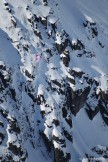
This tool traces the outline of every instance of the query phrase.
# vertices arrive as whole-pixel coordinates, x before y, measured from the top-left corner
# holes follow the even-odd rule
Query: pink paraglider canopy
[[[38,54],[36,54],[36,61],[39,60],[41,60],[42,56]]]

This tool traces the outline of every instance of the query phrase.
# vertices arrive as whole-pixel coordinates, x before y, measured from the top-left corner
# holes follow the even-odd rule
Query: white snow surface
[[[40,109],[47,111],[52,108],[53,112],[48,116],[48,113],[46,116],[46,124],[52,126],[51,122],[53,117],[55,119],[62,112],[58,110],[55,112],[53,108],[57,105],[62,105],[63,98],[61,97],[55,92],[52,94],[45,91],[46,84],[45,81],[45,76],[51,80],[56,80],[61,81],[63,77],[69,76],[68,69],[61,63],[59,54],[55,52],[53,56],[50,60],[49,64],[46,64],[49,56],[45,51],[45,47],[52,48],[53,46],[52,40],[48,41],[47,35],[44,36],[43,42],[45,42],[45,46],[41,45],[39,37],[36,37],[32,30],[27,18],[31,18],[33,13],[44,18],[48,17],[48,20],[51,24],[58,23],[58,35],[55,36],[55,43],[61,44],[62,42],[61,38],[59,34],[60,30],[64,29],[68,33],[72,43],[75,44],[76,40],[80,38],[86,47],[86,49],[94,54],[94,57],[91,58],[83,56],[81,57],[77,57],[78,52],[73,50],[70,54],[70,60],[69,67],[73,69],[78,72],[82,71],[90,77],[95,79],[99,81],[99,88],[103,91],[107,92],[108,88],[108,0],[61,0],[63,1],[55,0],[49,0],[49,6],[44,6],[41,0],[36,6],[29,0],[8,0],[5,2],[4,0],[0,0],[0,66],[3,62],[8,67],[13,69],[13,77],[16,82],[12,82],[14,87],[18,93],[17,85],[18,87],[18,80],[22,79],[31,81],[33,79],[29,79],[23,74],[26,69],[30,74],[35,76],[33,82],[33,87],[36,91],[37,95],[44,94],[47,100],[48,105],[52,105],[50,109],[46,110],[43,104]],[[71,132],[73,136],[73,143],[67,142],[68,144],[67,148],[71,151],[72,159],[68,162],[87,162],[85,155],[85,153],[91,154],[90,149],[95,146],[99,146],[103,150],[104,146],[108,147],[108,127],[103,125],[102,117],[101,117],[100,113],[91,121],[88,117],[83,107],[75,118],[72,114],[73,126]],[[44,161],[48,162],[52,162],[52,158],[44,147],[44,145],[37,132],[38,127],[34,124],[36,136],[35,139],[36,143],[35,144],[36,148],[34,149],[31,144],[29,140],[25,140],[24,147],[28,152],[28,157],[26,162],[40,162]],[[90,23],[96,23],[98,31],[98,36],[94,38],[91,38],[89,33],[83,28],[83,23],[87,21]],[[34,118],[29,112],[29,106],[31,101],[23,90],[22,95],[17,96],[23,98],[24,102],[22,106],[25,106],[28,112],[28,114],[32,116],[30,119],[36,120],[36,118],[40,116],[40,113],[37,104],[36,107],[36,114],[34,114]],[[53,128],[53,131],[49,133],[49,129],[45,131],[49,139],[52,134],[61,137],[61,128]],[[9,8],[13,11],[10,14],[5,8],[4,3],[9,3]],[[36,62],[35,54],[43,55],[41,60]],[[22,78],[18,78],[17,67],[20,67],[20,71],[23,76]],[[13,134],[13,136],[8,136],[8,142],[16,139]],[[15,28],[12,22],[13,18],[12,15],[14,16],[17,27]],[[96,157],[103,162],[108,162],[100,156]],[[28,44],[29,48],[28,53],[23,47]],[[49,13],[52,8],[54,11],[53,16]],[[98,45],[100,41],[104,47],[103,49]],[[80,89],[81,85],[80,86],[79,82],[75,89]],[[0,155],[3,151],[3,147],[0,146]],[[18,52],[17,45],[20,44],[20,48]],[[59,147],[55,141],[55,145],[58,149]],[[29,10],[25,10],[27,6],[29,6]],[[43,32],[42,26],[39,31]],[[10,114],[14,116],[13,110]],[[54,68],[59,68],[55,72]],[[56,7],[55,3],[59,3]],[[20,109],[21,113],[24,110]],[[74,89],[74,85],[72,88]]]

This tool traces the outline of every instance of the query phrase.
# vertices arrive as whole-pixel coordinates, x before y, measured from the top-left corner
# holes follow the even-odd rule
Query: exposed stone
[[[0,69],[2,70],[6,70],[6,66],[2,64],[0,64]]]
[[[7,118],[8,114],[8,112],[4,110],[0,109],[0,112],[4,118]]]
[[[106,105],[100,100],[99,104],[100,110],[100,112],[105,123],[108,125],[108,110]]]
[[[38,95],[36,99],[37,103],[37,105],[40,105],[45,104],[46,100],[45,102],[44,96],[40,94],[41,95]]]
[[[60,83],[56,80],[52,80],[53,83],[60,87],[61,87],[61,83]]]
[[[70,83],[75,85],[75,79],[71,78],[67,76],[67,79]]]
[[[50,152],[52,147],[52,143],[47,137],[44,133],[44,132],[41,131],[39,132],[42,137],[43,140],[48,151]]]
[[[51,25],[54,32],[55,34],[56,32],[56,28],[57,30],[56,23],[52,24]]]
[[[12,143],[9,143],[9,145],[8,149],[12,151],[13,153],[14,154],[18,156],[18,155],[22,156],[23,154],[23,150],[22,152],[21,147],[18,147]]]
[[[35,104],[37,100],[37,97],[36,99],[32,93],[28,93],[29,96],[33,101]]]
[[[36,30],[34,30],[35,35],[41,39],[42,39],[41,32],[39,32]]]
[[[72,127],[72,121],[71,117],[69,118],[67,118],[65,119],[68,124],[70,127],[71,129]]]
[[[103,46],[102,44],[99,40],[99,45],[103,48],[104,48],[104,44]]]
[[[24,44],[23,47],[25,51],[26,49],[27,53],[29,49],[29,45],[28,44]]]
[[[32,78],[33,79],[34,78],[33,75],[32,75],[27,71],[29,70],[25,70],[25,74],[28,78]]]
[[[80,50],[85,49],[85,47],[81,41],[77,39],[78,40],[74,43],[72,43],[72,46],[73,50]]]
[[[53,140],[60,144],[61,145],[63,146],[61,147],[66,147],[65,140],[64,139],[60,139],[60,138],[54,135],[53,136]]]
[[[4,125],[0,120],[0,126],[3,127],[4,127]]]
[[[56,43],[56,47],[58,51],[60,54],[63,53],[63,52],[66,48],[68,45],[68,39],[65,39],[64,43],[63,41],[62,44],[60,44]]]
[[[64,155],[63,151],[58,149],[59,148],[54,148],[54,162],[70,162],[68,161],[72,158],[71,157],[70,153],[66,153],[66,155]]]
[[[62,114],[65,119],[67,115],[67,110],[65,106],[62,108]]]
[[[78,89],[78,91],[73,91],[72,89],[71,94],[71,98],[72,96],[70,103],[71,101],[71,111],[75,116],[84,105],[86,101],[88,95],[90,91],[90,87],[89,86],[85,88],[83,92],[82,90],[81,93]]]
[[[43,119],[46,113],[44,110],[41,110],[42,117]]]
[[[16,100],[16,94],[15,89],[10,88],[11,95],[14,100],[15,102]]]
[[[15,20],[14,22],[14,19],[11,19],[11,21],[15,28],[16,28],[17,24]]]
[[[10,133],[15,132],[19,134],[20,132],[20,127],[19,127],[17,122],[16,119],[12,119],[14,120],[9,120],[10,127],[9,131]]]
[[[87,27],[89,23],[90,26],[95,26],[97,24],[94,22],[90,22],[86,20],[86,21],[87,22],[83,23],[84,27]]]
[[[62,44],[57,44],[56,42],[56,47],[59,53],[62,53]]]
[[[4,76],[0,71],[0,77],[3,84],[5,88],[8,86],[8,82],[9,80],[4,78]]]
[[[59,120],[55,119],[54,118],[53,123],[56,125],[54,126],[59,126],[60,124]]]
[[[98,32],[96,26],[95,28],[91,28],[93,35],[98,36]]]
[[[68,140],[72,142],[73,140],[71,133],[70,135],[64,128],[63,132],[65,136]]]
[[[86,102],[86,104],[88,108],[87,110],[86,108],[86,111],[90,119],[92,120],[96,115],[99,111],[100,109],[99,105],[96,106],[95,110],[92,110],[88,104]]]
[[[3,139],[4,141],[5,135],[4,134],[0,132],[0,144],[2,144]]]
[[[47,26],[47,18],[40,17],[40,21],[46,28]]]
[[[47,0],[43,0],[45,6],[49,5],[48,4]]]
[[[69,66],[70,58],[69,51],[64,51],[63,54],[65,56],[62,57],[63,63],[67,68]]]
[[[73,77],[77,77],[81,78],[83,76],[84,72],[82,71],[76,71],[72,69],[71,68],[69,72]]]
[[[103,101],[104,100],[106,102],[108,102],[108,91],[106,94],[103,90],[102,92],[101,90],[100,95]]]

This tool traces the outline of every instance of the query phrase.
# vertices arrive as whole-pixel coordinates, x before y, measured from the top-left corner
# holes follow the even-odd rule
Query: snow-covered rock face
[[[56,0],[18,0],[17,2],[14,0],[0,0],[0,162],[40,162],[44,161],[49,162],[84,162],[99,161],[103,162],[108,161],[108,144],[107,140],[108,124],[108,43],[108,23],[107,19],[108,11],[107,12],[108,1],[104,0],[97,0],[93,1],[85,0],[80,1],[78,0],[64,0],[60,1]]]

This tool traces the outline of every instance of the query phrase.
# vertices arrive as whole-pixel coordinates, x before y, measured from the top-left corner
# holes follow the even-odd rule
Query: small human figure
[[[41,60],[42,56],[38,54],[36,54],[36,61]]]

